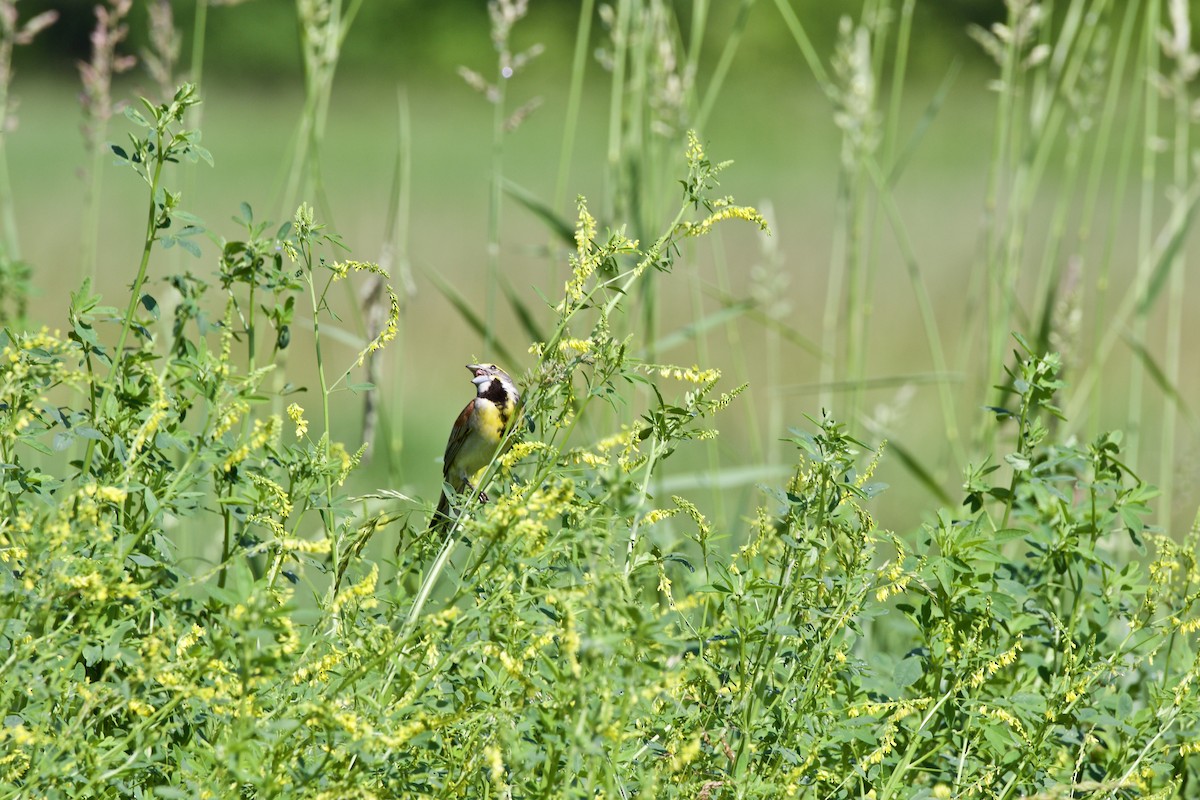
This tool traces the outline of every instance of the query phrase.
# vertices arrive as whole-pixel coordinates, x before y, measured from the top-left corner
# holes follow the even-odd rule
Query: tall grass
[[[463,72],[492,105],[486,265],[467,287],[430,273],[463,326],[520,377],[525,405],[507,448],[483,472],[447,531],[434,535],[424,523],[437,498],[401,494],[399,470],[359,470],[366,447],[333,439],[341,403],[384,369],[368,360],[388,346],[402,369],[433,336],[402,338],[411,150],[408,108],[400,102],[385,259],[399,274],[352,258],[323,211],[320,158],[338,55],[358,4],[298,3],[307,97],[285,194],[295,205],[282,224],[259,219],[248,202],[210,237],[174,188],[199,161],[221,169],[190,125],[200,95],[191,83],[128,112],[129,142],[108,150],[148,191],[121,223],[142,235],[141,257],[117,309],[83,286],[72,295],[65,334],[9,321],[0,333],[0,797],[694,797],[699,798],[1190,797],[1199,779],[1200,516],[1186,531],[1171,527],[1164,497],[1143,475],[1149,437],[1100,430],[1094,392],[1103,372],[1125,362],[1144,370],[1119,406],[1167,408],[1160,437],[1190,423],[1182,394],[1184,245],[1199,190],[1187,158],[1192,61],[1183,4],[1168,6],[1169,26],[1142,4],[1009,1],[1006,21],[973,35],[995,62],[995,116],[976,270],[958,343],[949,339],[903,190],[926,132],[952,97],[956,66],[915,114],[904,78],[921,22],[912,0],[870,0],[824,49],[788,2],[739,4],[721,35],[716,5],[634,0],[580,8],[554,198],[544,200],[509,173],[508,149],[530,107],[510,110],[504,84],[527,60],[514,49],[528,6],[503,0],[490,4],[497,82]],[[791,223],[737,202],[720,185],[736,166],[710,155],[704,136],[754,14],[779,15],[825,96],[840,145],[823,318],[794,314]],[[566,198],[592,47],[608,75],[605,182],[597,200]],[[538,297],[506,279],[500,256],[510,200],[547,224],[552,282]],[[929,355],[926,373],[897,377],[878,365],[876,308],[908,303]],[[760,413],[751,361],[783,385],[799,350],[816,355],[822,413],[792,416],[777,385]],[[1096,252],[1090,231],[1116,227],[1127,206],[1101,198],[1108,186],[1137,188],[1137,272],[1122,290],[1116,233]],[[879,510],[880,474],[894,462],[913,474],[923,525],[895,532]],[[917,442],[903,399],[931,384],[937,444]],[[750,464],[731,464],[722,447],[737,419],[761,436]],[[742,226],[759,238],[748,285],[727,245]],[[203,267],[169,272],[162,252],[172,246],[200,256]],[[902,270],[912,298],[879,296],[890,268]],[[310,349],[313,392],[298,397],[296,357]],[[335,296],[340,286],[366,306],[348,323]],[[889,407],[867,408],[874,386],[900,390]],[[160,274],[176,297],[168,315],[155,296]],[[1169,200],[1157,150],[1170,137]],[[527,335],[502,341],[504,313]],[[665,329],[678,306],[691,311],[683,328]],[[1149,340],[1160,314],[1169,327],[1163,343]]]

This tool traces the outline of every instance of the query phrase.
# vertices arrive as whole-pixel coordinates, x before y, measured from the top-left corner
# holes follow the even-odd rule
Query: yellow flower
[[[684,223],[684,235],[693,236],[701,236],[707,234],[713,226],[723,221],[731,219],[740,219],[752,222],[759,226],[760,231],[768,231],[768,226],[766,221],[756,209],[746,206],[727,206],[716,211],[699,223]]]
[[[371,571],[362,581],[344,590],[336,596],[333,603],[332,611],[335,615],[350,601],[358,600],[361,608],[369,609],[378,604],[374,594],[379,574],[378,565],[373,563]]]
[[[503,785],[503,781],[505,769],[500,750],[496,745],[492,744],[484,747],[484,756],[488,764],[489,771],[489,775],[493,784],[499,787]]]
[[[93,483],[85,486],[83,491],[90,497],[94,497],[100,500],[115,503],[123,503],[127,497],[127,491],[118,487],[99,486]]]
[[[286,412],[288,416],[296,426],[295,431],[296,438],[300,439],[304,437],[308,430],[308,422],[304,417],[304,410],[298,403],[292,403],[287,407]]]
[[[176,657],[182,657],[199,639],[205,635],[205,631],[202,627],[193,624],[190,630],[179,639],[175,649]]]

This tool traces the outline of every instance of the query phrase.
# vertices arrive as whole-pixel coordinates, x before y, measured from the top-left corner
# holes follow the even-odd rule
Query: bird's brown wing
[[[445,480],[450,481],[450,470],[470,433],[470,418],[474,410],[476,401],[472,399],[464,408],[453,425],[446,447],[443,460],[443,475]],[[455,490],[462,489],[458,486],[454,486]]]
[[[475,407],[475,401],[473,398],[464,408],[454,423],[448,439],[444,455],[443,472],[444,481],[451,484],[455,491],[461,491],[463,487],[452,477],[451,469],[470,433],[470,419]],[[430,521],[430,530],[435,532],[443,530],[451,523],[450,510],[450,499],[443,488],[440,494],[439,504]]]

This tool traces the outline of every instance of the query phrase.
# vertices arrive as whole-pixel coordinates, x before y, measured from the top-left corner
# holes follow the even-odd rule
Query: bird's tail
[[[447,529],[452,521],[450,515],[450,499],[443,488],[438,506],[436,510],[430,519],[429,532],[434,533],[440,533]]]

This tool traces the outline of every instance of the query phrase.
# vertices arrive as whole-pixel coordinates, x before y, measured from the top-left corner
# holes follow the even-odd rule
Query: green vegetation
[[[461,282],[410,261],[413,150],[410,109],[402,96],[382,263],[355,260],[327,222],[336,211],[324,164],[335,121],[334,72],[359,3],[298,3],[306,76],[303,114],[282,189],[287,221],[265,221],[244,202],[231,223],[209,226],[188,210],[186,185],[223,169],[196,130],[201,92],[193,83],[128,108],[110,150],[122,173],[88,179],[94,193],[135,175],[145,184],[140,205],[119,217],[141,240],[117,308],[104,305],[90,278],[101,235],[99,195],[86,204],[83,254],[63,333],[29,320],[29,273],[6,223],[0,341],[0,797],[384,798],[389,797],[703,798],[1196,797],[1200,783],[1200,518],[1180,531],[1162,509],[1190,490],[1173,479],[1177,434],[1191,424],[1183,366],[1186,240],[1199,190],[1187,152],[1194,64],[1184,3],[1170,3],[1165,26],[1153,5],[1068,0],[1056,8],[1010,0],[1006,25],[974,33],[998,69],[982,238],[967,319],[950,339],[899,194],[957,74],[953,69],[919,117],[907,113],[909,55],[917,40],[915,0],[871,1],[825,54],[789,3],[742,3],[711,64],[700,62],[715,34],[703,0],[683,14],[656,0],[582,5],[551,198],[512,174],[513,144],[537,107],[520,80],[541,49],[516,46],[527,8],[514,0],[490,3],[495,65],[461,70],[489,107],[484,265]],[[811,319],[793,312],[777,236],[789,223],[724,194],[738,168],[711,158],[705,136],[749,25],[766,12],[784,25],[830,106],[841,147],[823,308]],[[437,343],[453,326],[522,377],[524,425],[479,479],[491,502],[470,502],[444,536],[425,529],[438,494],[407,491],[412,453],[392,424],[414,411],[382,365],[382,352],[404,367],[452,358]],[[569,201],[575,140],[585,138],[591,43],[607,71],[602,189]],[[928,354],[924,373],[900,378],[872,371],[871,342],[891,335],[874,311],[885,300],[904,311]],[[1127,406],[1162,416],[1158,437],[1099,429],[1097,396],[1119,353],[1132,360]],[[555,290],[538,294],[504,267],[516,215],[535,219]],[[794,418],[780,391],[755,400],[754,373],[775,389],[795,380],[795,352],[812,358],[822,412]],[[1137,195],[1136,275],[1119,296],[1112,288],[1127,194]],[[929,387],[930,414],[910,422],[900,400],[869,410],[873,384]],[[411,286],[427,277],[447,301],[435,326],[407,304]],[[350,446],[337,441],[361,401],[383,432]],[[881,502],[891,494],[921,524],[893,525]],[[465,396],[434,397],[439,435]],[[1169,208],[1159,200],[1163,146],[1171,157]],[[1154,454],[1163,491],[1142,478],[1144,454]],[[747,442],[740,462],[719,445],[733,436]],[[102,28],[119,43],[121,2]],[[38,33],[10,22],[9,47]],[[0,210],[16,208],[13,186],[1,181]],[[906,488],[880,483],[890,464]]]

